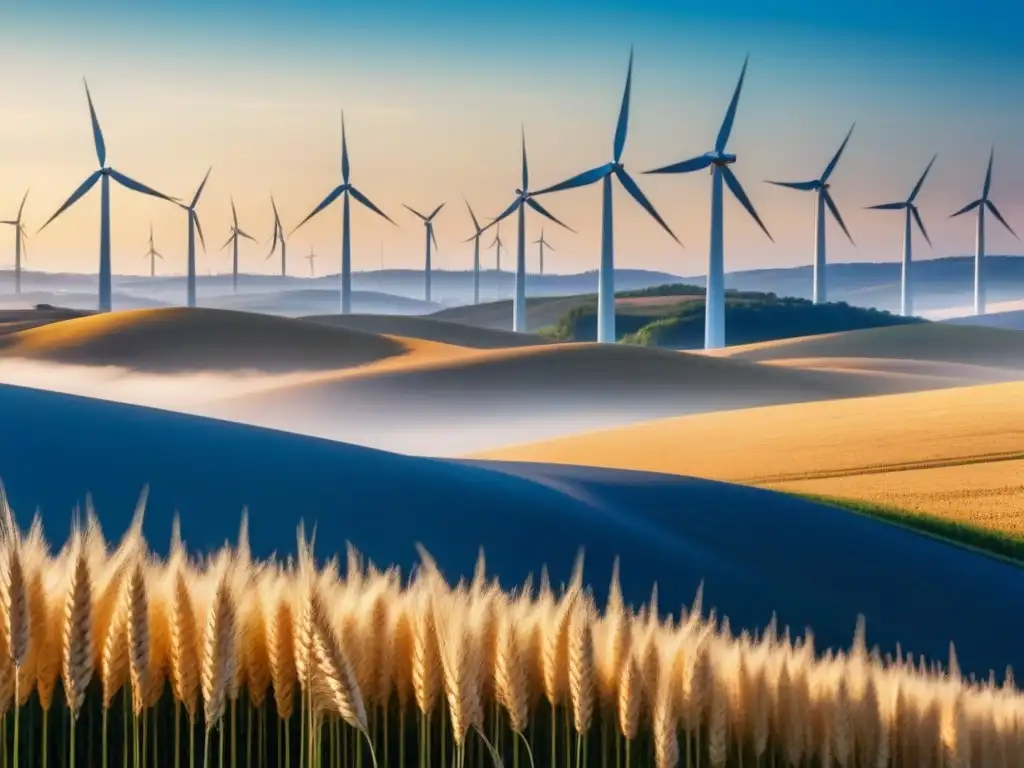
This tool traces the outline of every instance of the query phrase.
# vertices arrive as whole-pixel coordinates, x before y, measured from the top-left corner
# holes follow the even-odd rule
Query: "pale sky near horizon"
[[[771,244],[732,198],[725,205],[727,270],[808,264],[812,253],[813,195],[771,187],[763,179],[808,180],[819,175],[854,120],[857,127],[833,180],[833,194],[858,245],[854,248],[830,219],[828,233],[830,262],[898,260],[902,238],[902,214],[861,210],[866,205],[903,200],[935,151],[940,155],[918,202],[934,248],[915,235],[915,258],[973,253],[976,222],[971,215],[949,220],[949,214],[980,195],[989,148],[997,147],[992,198],[1017,232],[1024,236],[1024,103],[1017,96],[1024,65],[1022,13],[1003,0],[978,0],[970,16],[947,0],[810,5],[800,0],[763,4],[739,0],[716,10],[688,10],[662,0],[523,2],[507,8],[449,0],[426,7],[408,0],[389,0],[361,6],[304,0],[284,5],[226,0],[215,9],[193,0],[162,6],[113,0],[91,4],[88,17],[69,0],[14,1],[0,10],[0,68],[8,75],[0,105],[0,220],[13,217],[25,188],[32,187],[25,215],[30,238],[27,268],[94,273],[98,260],[99,186],[41,233],[35,231],[97,166],[81,76],[87,76],[113,167],[170,195],[190,199],[208,166],[214,167],[199,209],[209,251],[198,258],[201,272],[229,269],[229,251],[217,251],[228,236],[233,195],[242,227],[262,242],[241,245],[242,271],[272,273],[278,260],[265,261],[272,222],[269,195],[274,194],[289,231],[340,181],[340,109],[345,108],[353,182],[400,225],[397,229],[353,202],[354,269],[377,269],[383,241],[386,267],[422,268],[424,227],[401,204],[424,210],[446,202],[436,221],[439,269],[470,269],[472,232],[462,194],[482,219],[508,205],[519,182],[519,127],[525,127],[533,186],[547,185],[609,160],[629,50],[635,44],[633,95],[624,163],[686,246],[682,250],[620,189],[615,192],[616,266],[702,275],[707,263],[709,182],[706,172],[680,176],[643,176],[640,172],[710,150],[746,53],[752,58],[729,149],[740,157],[734,169],[777,242]],[[112,186],[112,249],[116,274],[149,273],[144,254],[152,220],[164,273],[185,270],[186,215],[179,208]],[[547,224],[550,272],[574,272],[597,268],[600,238],[600,188],[547,195],[543,203],[579,234]],[[290,237],[290,274],[308,274],[302,256],[312,245],[321,256],[316,270],[337,272],[340,262],[340,202]],[[988,252],[1021,253],[1024,247],[989,217]],[[0,266],[13,263],[13,233],[1,228]],[[540,218],[527,215],[528,241],[540,235]],[[514,219],[502,228],[503,240],[515,252]],[[536,269],[535,245],[527,262]]]

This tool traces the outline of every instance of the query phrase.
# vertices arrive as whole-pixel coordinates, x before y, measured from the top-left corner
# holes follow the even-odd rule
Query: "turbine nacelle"
[[[734,154],[722,152],[712,151],[705,155],[711,162],[712,165],[719,166],[723,166],[735,163],[738,157]]]

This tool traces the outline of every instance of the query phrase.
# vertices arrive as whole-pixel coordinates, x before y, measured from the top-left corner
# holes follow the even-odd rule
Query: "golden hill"
[[[778,489],[867,500],[956,518],[1010,531],[1024,530],[1024,383],[1016,382],[824,402],[812,402],[675,418],[488,452],[479,457],[635,469],[695,476],[765,486]]]
[[[425,316],[368,314],[352,314],[348,315],[316,315],[302,318],[309,321],[366,332],[411,338],[479,349],[493,349],[528,346],[552,343],[547,338],[533,334],[518,333],[508,330],[477,326]]]

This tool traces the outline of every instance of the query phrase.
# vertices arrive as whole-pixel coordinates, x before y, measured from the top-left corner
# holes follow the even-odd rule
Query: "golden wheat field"
[[[689,475],[774,488],[895,505],[1010,532],[1021,532],[1024,490],[1020,460],[1024,458],[1024,383],[1012,382],[920,392],[756,408],[679,417],[488,452],[482,457],[634,469]]]
[[[692,610],[674,618],[658,611],[657,596],[638,610],[624,604],[614,577],[607,605],[599,610],[584,583],[581,558],[568,585],[552,586],[543,574],[538,586],[505,591],[485,573],[483,554],[472,582],[449,585],[426,552],[411,578],[367,564],[350,548],[344,569],[337,558],[318,564],[300,523],[296,559],[255,560],[250,554],[244,517],[238,545],[201,558],[190,557],[176,529],[167,558],[155,557],[141,536],[141,510],[120,544],[109,547],[92,512],[57,553],[49,551],[39,520],[22,532],[7,509],[1,534],[0,706],[7,727],[0,731],[5,765],[160,766],[459,766],[718,766],[913,766],[1020,765],[1024,759],[1024,700],[1009,674],[1002,685],[963,679],[951,651],[949,670],[908,657],[883,658],[866,647],[861,626],[849,652],[817,651],[810,636],[794,639],[772,625],[759,636],[731,631],[727,618],[702,614],[699,594]]]

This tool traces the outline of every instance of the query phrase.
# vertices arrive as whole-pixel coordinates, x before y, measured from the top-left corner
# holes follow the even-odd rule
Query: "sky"
[[[6,0],[0,7],[0,68],[6,75],[0,110],[0,219],[12,218],[27,187],[28,269],[94,273],[98,263],[99,187],[37,235],[38,228],[97,166],[82,78],[88,78],[112,167],[169,195],[190,199],[208,167],[214,168],[198,208],[209,251],[199,257],[200,272],[230,270],[230,200],[235,199],[241,227],[261,242],[240,245],[242,271],[270,273],[271,193],[290,232],[340,180],[340,112],[344,108],[353,183],[396,221],[396,227],[354,204],[352,226],[354,269],[393,268],[422,268],[424,227],[402,204],[425,211],[446,202],[436,221],[436,269],[470,269],[472,228],[463,195],[481,218],[495,215],[513,200],[520,173],[520,132],[525,130],[532,186],[539,188],[609,160],[630,47],[635,49],[633,92],[624,163],[684,245],[680,248],[619,188],[614,195],[616,266],[702,275],[708,263],[710,180],[706,172],[680,176],[645,176],[641,173],[711,149],[746,53],[751,60],[729,148],[739,159],[734,169],[776,241],[772,244],[731,197],[724,207],[727,270],[809,264],[813,245],[814,195],[768,186],[763,180],[807,180],[819,176],[854,121],[853,137],[832,179],[832,192],[856,242],[856,247],[829,221],[830,262],[899,260],[904,226],[900,212],[863,210],[865,206],[905,199],[934,152],[939,157],[918,201],[934,247],[917,238],[915,259],[973,253],[975,219],[948,215],[980,195],[988,152],[996,146],[992,200],[1024,237],[1024,101],[1018,97],[1024,70],[1024,12],[1008,0],[976,0],[970,14],[948,0],[836,2],[733,0],[719,5],[656,0],[522,0],[518,3],[388,0],[359,4],[319,0],[152,3],[138,0]],[[146,274],[149,226],[165,259],[158,272],[184,273],[187,217],[176,206],[113,187],[111,204],[114,270],[120,274]],[[546,196],[543,204],[577,233],[546,223],[546,270],[567,273],[597,268],[600,244],[600,185]],[[289,273],[305,275],[310,247],[321,256],[316,269],[336,272],[340,266],[340,202],[289,236]],[[1024,247],[992,221],[987,237],[989,253],[1021,253]],[[13,263],[13,231],[0,228],[0,268]],[[528,241],[539,237],[542,221],[527,215]],[[501,233],[515,253],[514,220]],[[536,245],[529,245],[529,266],[536,270]]]

